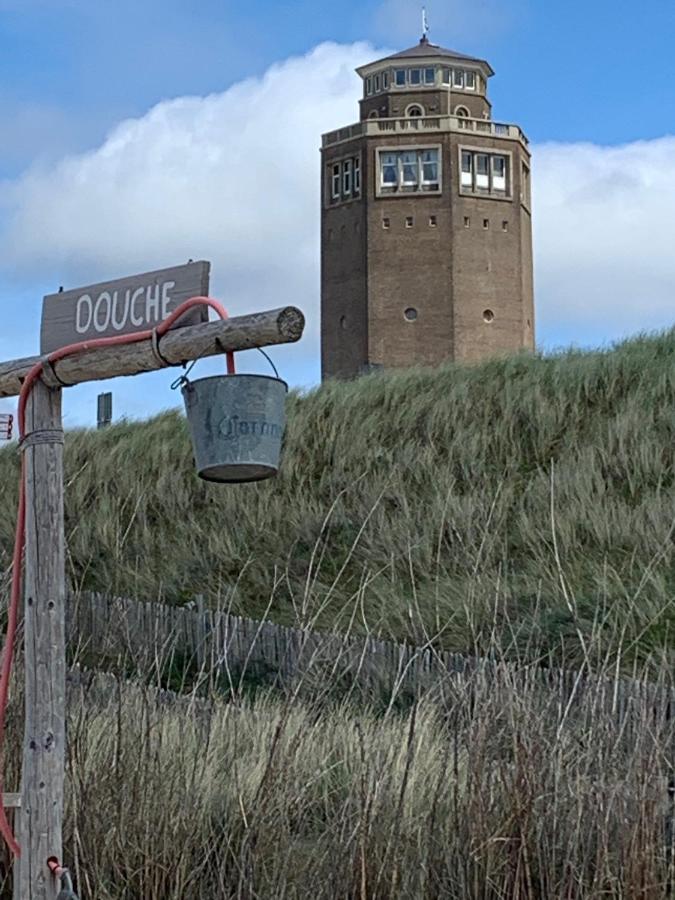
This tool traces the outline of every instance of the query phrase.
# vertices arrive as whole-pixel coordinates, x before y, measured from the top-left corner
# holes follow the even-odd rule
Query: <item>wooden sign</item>
[[[166,318],[180,303],[193,296],[208,296],[210,263],[204,260],[179,266],[146,273],[45,296],[43,303],[40,352],[45,354],[64,346],[89,339],[133,333],[153,328]],[[197,324],[208,320],[208,310],[204,307],[196,307],[179,320],[177,327]]]

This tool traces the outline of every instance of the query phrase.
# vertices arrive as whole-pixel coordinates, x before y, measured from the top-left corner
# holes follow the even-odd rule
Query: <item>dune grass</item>
[[[433,700],[420,699],[403,711],[386,713],[331,699],[329,688],[308,693],[241,695],[228,702],[173,696],[99,676],[70,692],[65,851],[83,900],[202,900],[206,898],[349,900],[512,900],[666,897],[673,882],[673,803],[669,790],[673,772],[673,723],[650,703],[648,694],[633,701],[619,720],[607,702],[613,687],[590,686],[566,704],[557,693],[500,665],[487,678],[447,679]],[[16,742],[16,723],[12,719],[11,742]],[[8,878],[0,894],[10,897]]]
[[[143,423],[69,434],[66,448],[69,576],[74,587],[181,603],[202,592],[213,605],[286,623],[387,636],[490,657],[490,677],[442,678],[432,694],[384,702],[342,694],[333,680],[307,673],[285,691],[237,689],[177,697],[100,676],[69,694],[65,851],[83,898],[106,900],[196,900],[200,898],[351,900],[520,900],[671,896],[674,882],[673,722],[650,688],[641,689],[617,717],[612,681],[574,681],[572,700],[506,660],[555,661],[613,674],[626,667],[656,680],[672,695],[675,387],[675,332],[637,339],[603,353],[574,353],[372,377],[291,397],[282,474],[269,484],[222,488],[197,481],[183,420],[174,413]],[[21,705],[19,672],[10,712],[4,783],[16,786]],[[12,448],[0,451],[0,481],[7,510],[16,498],[17,455]],[[7,567],[13,522],[11,514],[0,520],[0,552]],[[12,896],[8,877],[1,896]]]
[[[675,331],[637,338],[604,352],[569,352],[547,357],[520,356],[471,367],[456,366],[366,377],[351,383],[330,383],[304,396],[291,396],[281,474],[266,484],[225,487],[202,484],[195,476],[184,420],[175,412],[144,423],[122,423],[104,431],[73,431],[66,442],[68,571],[74,587],[182,604],[198,593],[241,614],[327,628],[350,626],[398,639],[419,641],[421,629],[435,634],[446,649],[483,653],[498,636],[500,647],[518,652],[532,642],[573,664],[584,658],[583,637],[592,634],[602,658],[618,643],[625,660],[669,655],[673,647],[675,578],[673,559],[675,425]],[[6,509],[11,509],[16,490],[16,452],[0,451],[0,477]],[[0,557],[8,562],[13,522],[10,514],[0,519]]]

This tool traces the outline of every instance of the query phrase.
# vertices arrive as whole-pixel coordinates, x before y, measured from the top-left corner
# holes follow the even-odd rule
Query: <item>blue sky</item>
[[[318,263],[315,237],[319,133],[357,118],[355,77],[345,74],[381,50],[408,47],[420,38],[421,4],[407,0],[346,0],[338,6],[306,2],[139,0],[0,0],[0,259],[1,357],[35,351],[41,296],[63,283],[69,286],[182,261],[176,254],[214,257],[214,287],[231,297],[235,312],[251,309],[286,285],[284,303],[296,298],[315,318]],[[675,212],[673,46],[675,38],[675,6],[670,2],[568,2],[427,0],[432,41],[489,59],[497,73],[490,86],[495,119],[519,122],[533,141],[539,345],[600,344],[636,330],[673,324],[675,270],[658,234]],[[299,208],[285,207],[283,194],[257,198],[255,210],[242,210],[246,195],[228,194],[226,152],[206,172],[193,159],[199,198],[222,189],[229,210],[224,218],[211,209],[209,239],[200,239],[199,206],[192,210],[186,195],[171,207],[146,206],[167,149],[189,135],[213,148],[237,129],[233,152],[242,160],[256,155],[243,138],[271,119],[263,107],[273,96],[280,124],[279,156],[297,153]],[[117,412],[139,416],[176,401],[165,393],[166,375],[116,384]],[[292,382],[308,385],[317,379],[318,346],[313,325],[301,350],[277,352]],[[71,392],[70,421],[89,422],[96,386]],[[267,240],[280,243],[264,272],[256,262],[256,233],[268,229]],[[128,207],[106,214],[105,206],[89,209],[107,178],[111,197],[126,196]],[[261,154],[251,191],[261,190],[278,159]],[[129,245],[130,223],[148,213],[147,254],[142,231]],[[240,241],[236,255],[211,251],[215,232],[224,246]],[[165,171],[164,191],[173,195],[177,172]],[[166,217],[175,217],[177,232],[167,232]],[[153,170],[133,160],[154,158]],[[80,190],[81,206],[69,206]],[[227,128],[213,120],[227,115]],[[285,133],[283,119],[296,121]],[[283,269],[292,254],[293,272]]]

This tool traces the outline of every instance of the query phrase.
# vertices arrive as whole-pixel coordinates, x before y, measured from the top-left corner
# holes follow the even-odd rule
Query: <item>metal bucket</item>
[[[193,446],[196,466],[199,476],[204,480],[218,482],[250,482],[272,477],[278,470],[281,445],[285,424],[285,401],[288,388],[285,382],[273,377],[243,374],[207,377],[186,384],[182,389]]]

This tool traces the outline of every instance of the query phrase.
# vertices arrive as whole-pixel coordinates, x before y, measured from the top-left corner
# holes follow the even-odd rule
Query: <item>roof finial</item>
[[[421,43],[425,44],[429,42],[428,39],[429,27],[427,15],[426,7],[422,7],[422,34]]]

